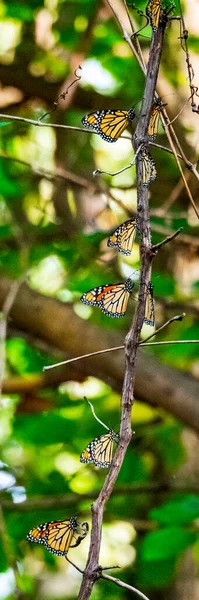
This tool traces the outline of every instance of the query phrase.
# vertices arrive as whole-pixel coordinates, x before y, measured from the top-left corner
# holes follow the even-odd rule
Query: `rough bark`
[[[11,316],[16,327],[46,341],[53,347],[66,353],[66,358],[71,358],[84,353],[100,350],[113,346],[123,344],[125,338],[121,333],[116,333],[110,330],[100,329],[96,326],[78,317],[74,312],[72,306],[42,295],[23,284],[18,293],[11,311]],[[199,431],[199,382],[192,376],[185,372],[161,364],[155,357],[150,355],[147,349],[143,350],[139,349],[136,378],[135,393],[136,398],[147,403],[161,407],[170,412],[197,431]],[[85,376],[92,375],[102,379],[116,390],[121,391],[124,369],[124,362],[123,351],[118,351],[91,357],[73,364],[75,370]],[[1,309],[12,283],[11,279],[1,276],[0,281],[0,307]],[[36,387],[47,387],[47,372],[45,377],[41,376]],[[60,380],[63,381],[68,369],[60,369]],[[48,372],[50,386],[53,382],[52,375]],[[4,386],[7,393],[9,389],[8,379]],[[58,384],[59,378],[56,373],[56,383]]]

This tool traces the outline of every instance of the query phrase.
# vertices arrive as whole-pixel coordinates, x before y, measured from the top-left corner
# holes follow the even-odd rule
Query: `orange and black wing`
[[[135,116],[135,112],[133,108],[128,111],[122,109],[106,110],[98,111],[89,114],[85,116],[82,120],[82,124],[85,126],[95,130],[105,141],[110,142],[115,142],[129,125],[131,126],[133,120]]]
[[[144,322],[145,323],[153,327],[154,327],[155,321],[155,314],[154,303],[153,290],[153,286],[151,282],[149,282],[147,286],[146,293],[145,313]]]
[[[104,293],[102,293],[100,298],[99,305],[103,313],[111,317],[116,318],[120,318],[124,316],[127,308],[129,297],[132,291],[133,285],[132,281],[129,279],[124,283],[120,283],[113,285],[108,286]]]
[[[81,454],[80,461],[86,463],[92,463],[96,466],[103,468],[107,468],[111,466],[114,446],[114,443],[118,443],[119,439],[119,435],[115,434],[113,430],[109,430],[106,434],[102,434],[102,435],[94,439]]]
[[[93,129],[97,129],[98,127],[98,123],[101,113],[105,111],[95,111],[84,116],[81,122],[85,127]]]
[[[47,528],[49,524],[50,523],[44,523],[35,528],[31,529],[27,535],[27,539],[28,541],[42,544],[45,544],[45,540],[47,532]]]
[[[111,142],[115,142],[121,135],[126,128],[131,125],[132,121],[135,116],[135,112],[133,108],[129,110],[130,111],[117,109],[115,110],[111,110],[103,111],[99,120],[98,127],[98,132],[101,137],[106,141]]]
[[[144,187],[148,187],[152,181],[156,180],[157,173],[154,160],[150,153],[144,148],[141,152],[142,162],[142,171],[143,185]]]
[[[156,31],[158,28],[159,20],[160,16],[161,4],[161,0],[149,0],[149,1],[146,8],[146,13],[149,18],[153,31]]]
[[[99,306],[103,313],[114,318],[118,318],[123,317],[126,311],[129,295],[131,294],[134,283],[129,279],[124,283],[112,284],[108,284],[104,286],[100,286],[89,291],[84,293],[80,299],[84,303],[93,306]]]
[[[107,247],[115,247],[123,254],[127,255],[127,256],[131,254],[132,248],[135,240],[136,234],[136,219],[132,219],[125,222],[121,225],[114,231],[110,237],[107,242]]]
[[[45,545],[48,550],[53,553],[60,556],[65,555],[68,551],[71,544],[76,526],[76,521],[75,517],[73,522],[72,519],[61,521],[56,521],[49,524],[45,541]]]
[[[71,517],[70,519],[63,521],[54,521],[42,524],[38,527],[31,530],[30,531],[27,536],[28,541],[40,543],[44,544],[47,549],[51,552],[58,555],[62,555],[66,554],[71,544],[74,535],[77,529],[78,524],[75,517]]]
[[[106,288],[110,288],[110,285],[106,285],[102,286],[99,286],[90,290],[86,292],[81,296],[80,301],[84,303],[85,304],[92,306],[99,306],[101,295],[102,294],[106,292]]]

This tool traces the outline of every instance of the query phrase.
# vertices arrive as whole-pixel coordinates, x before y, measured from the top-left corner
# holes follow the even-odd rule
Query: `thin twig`
[[[85,354],[74,358],[62,361],[58,363],[56,363],[52,365],[44,366],[43,371],[47,371],[57,367],[81,360],[85,358],[88,358],[92,356],[102,354],[116,350],[124,349],[124,345],[123,345],[112,348],[109,348],[107,349]]]
[[[186,316],[185,313],[180,314],[182,315],[178,315],[173,317],[166,322],[154,332],[144,340],[139,342],[139,346],[144,344],[150,339],[155,336],[161,331],[167,327],[172,323],[178,321],[182,321],[185,316]]]
[[[49,111],[42,115],[39,120],[40,121],[55,111],[59,105],[60,101],[59,103],[60,100],[65,100],[66,96],[68,93],[70,88],[76,83],[81,80],[81,76],[78,76],[77,73],[78,69],[82,69],[83,68],[79,65],[74,71],[75,79],[68,85],[66,90],[62,92],[61,93],[58,97],[57,100],[55,100],[53,104],[53,108]]]
[[[153,252],[157,252],[162,246],[168,243],[174,239],[183,231],[183,227],[180,227],[177,231],[170,235],[166,237],[163,241],[152,246],[152,248]]]
[[[182,169],[176,150],[175,146],[170,133],[169,128],[170,128],[173,134],[174,131],[173,126],[169,125],[169,123],[166,111],[165,112],[164,108],[162,109],[164,116],[163,116],[165,130],[175,157],[177,164],[183,180],[185,188],[186,188],[188,196],[193,207],[194,211],[198,218],[199,220],[199,212],[197,208],[192,195],[189,187]],[[175,136],[175,140],[177,138],[176,134]],[[167,119],[164,119],[165,115]]]
[[[115,176],[123,172],[132,167],[135,163],[137,157],[142,147],[142,143],[137,150],[135,154],[133,159],[130,164],[119,170],[113,173],[98,169],[97,169],[93,172],[93,176],[104,174],[110,175],[111,176]]]
[[[165,345],[185,344],[189,344],[191,343],[198,344],[199,342],[199,340],[170,340],[172,341],[167,341],[151,342],[147,343],[143,342],[142,344],[139,344],[143,346],[149,346],[162,345],[166,346]]]
[[[185,22],[180,0],[178,0],[179,7],[180,11],[180,34],[181,46],[184,51],[186,55],[186,62],[187,66],[189,83],[190,91],[191,94],[189,100],[191,99],[191,103],[192,111],[198,113],[199,113],[199,105],[197,106],[195,101],[194,100],[194,96],[199,96],[198,93],[198,87],[193,85],[193,80],[195,75],[194,72],[193,67],[190,60],[188,45],[188,31],[186,28]],[[184,44],[184,48],[183,46],[182,41],[183,39]],[[183,31],[181,30],[181,26],[183,27]]]
[[[82,574],[83,574],[83,570],[79,567],[73,562],[69,559],[67,555],[65,555],[65,557],[66,561],[72,565],[76,570]]]
[[[144,600],[149,600],[149,598],[139,590],[136,588],[125,583],[119,579],[109,575],[102,573],[100,576],[101,578],[112,582],[116,585],[120,587],[124,588],[136,594],[141,598]]]

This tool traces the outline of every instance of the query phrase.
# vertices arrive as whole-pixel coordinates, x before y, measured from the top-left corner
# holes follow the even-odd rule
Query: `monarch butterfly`
[[[129,111],[121,109],[107,110],[99,110],[84,116],[81,123],[85,126],[95,130],[105,141],[110,142],[115,142],[120,136],[127,127],[131,126],[132,122],[135,117],[135,111],[133,107]]]
[[[124,283],[110,284],[105,285],[94,288],[86,292],[81,296],[80,300],[85,304],[93,306],[97,306],[101,309],[104,314],[111,317],[118,318],[123,317],[126,311],[128,301],[134,285],[129,277]]]
[[[41,544],[45,545],[46,549],[55,554],[59,556],[63,556],[66,555],[70,547],[78,546],[87,534],[89,527],[87,522],[79,523],[75,516],[63,521],[53,521],[45,523],[31,530],[30,531],[27,536],[27,540],[31,542],[41,543]],[[70,543],[75,540],[75,543]]]
[[[136,218],[128,220],[122,224],[117,228],[115,230],[110,237],[107,242],[107,247],[116,247],[121,253],[126,255],[130,255],[132,250],[133,244],[135,240],[136,234]]]
[[[149,0],[149,1],[146,8],[146,14],[148,17],[150,21],[153,31],[156,31],[158,28],[159,20],[160,16],[161,4],[161,0]]]
[[[148,187],[152,181],[156,180],[157,173],[154,160],[150,153],[145,148],[141,150],[142,164],[142,173],[143,185],[144,187]]]
[[[148,132],[147,130],[148,136],[149,136],[153,139],[155,138],[158,132],[158,127],[161,109],[163,106],[167,106],[166,102],[165,104],[162,103],[160,98],[156,100],[152,106],[150,120],[149,119]]]
[[[114,431],[110,429],[107,433],[103,434],[91,441],[82,453],[80,457],[80,462],[85,463],[94,463],[94,465],[99,467],[106,468],[111,467],[114,445],[114,443],[118,443],[120,437]]]
[[[93,441],[91,441],[82,453],[80,457],[80,462],[85,463],[93,463],[97,466],[102,467],[107,467],[111,466],[112,461],[113,449],[114,443],[119,443],[119,435],[114,432],[113,430],[108,428],[97,416],[94,410],[92,403],[85,397],[84,398],[90,406],[94,417],[108,432],[107,433],[95,438]]]
[[[145,323],[151,326],[154,326],[155,320],[154,299],[153,296],[153,286],[151,282],[149,282],[146,289],[146,297],[145,312],[144,323]]]

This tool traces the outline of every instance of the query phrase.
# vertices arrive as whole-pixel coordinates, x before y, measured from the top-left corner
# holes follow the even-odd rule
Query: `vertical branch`
[[[86,600],[90,597],[94,583],[99,576],[99,556],[101,541],[103,515],[105,506],[112,492],[114,485],[123,462],[124,457],[132,435],[131,426],[131,415],[134,393],[137,354],[140,331],[142,326],[144,316],[145,294],[145,287],[150,278],[152,256],[148,201],[148,190],[143,187],[142,178],[142,165],[141,158],[138,153],[137,160],[137,183],[138,187],[137,194],[139,223],[141,238],[140,252],[141,262],[141,279],[138,303],[136,313],[125,343],[125,354],[126,362],[121,404],[120,441],[114,457],[112,465],[97,499],[92,506],[92,525],[90,545],[88,558],[78,598],[81,600]],[[147,143],[147,130],[157,79],[159,68],[164,36],[165,22],[160,23],[158,31],[153,34],[147,71],[146,84],[143,104],[135,134],[134,141],[135,151],[139,148],[140,144]],[[106,2],[111,6],[110,0]]]

